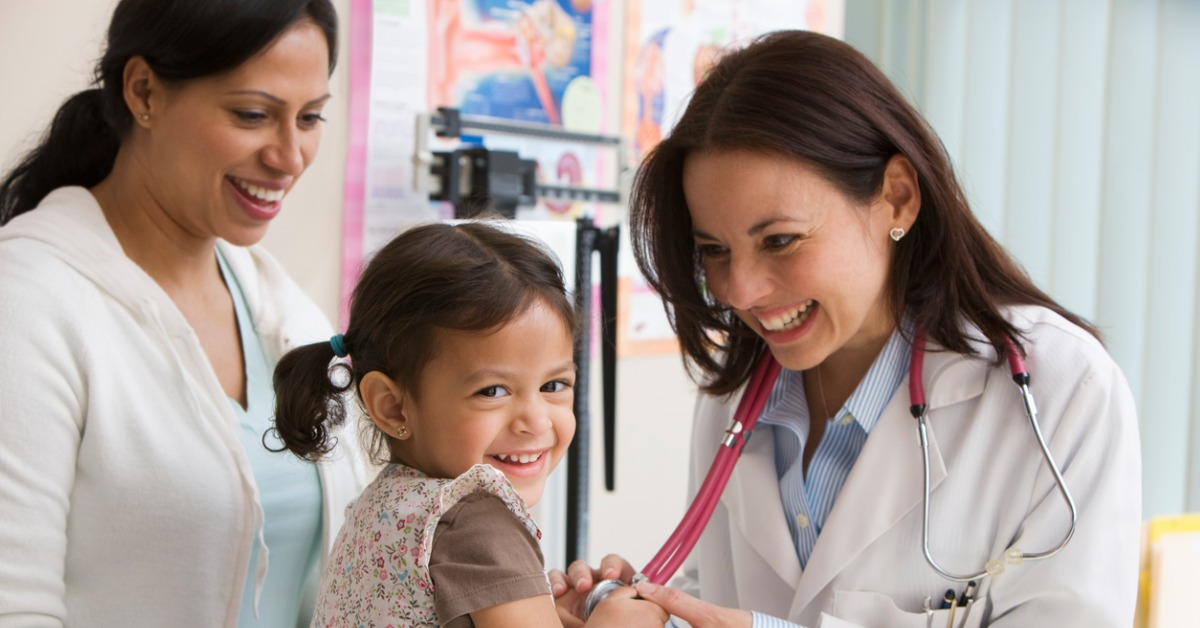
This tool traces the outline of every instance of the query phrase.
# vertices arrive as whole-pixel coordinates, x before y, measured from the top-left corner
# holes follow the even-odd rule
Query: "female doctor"
[[[669,306],[688,366],[704,393],[697,406],[691,465],[693,488],[709,467],[762,353],[783,366],[704,534],[670,588],[639,583],[638,593],[695,626],[1074,626],[1131,626],[1136,594],[1140,511],[1140,457],[1134,405],[1126,381],[1089,324],[1042,292],[973,216],[943,147],[923,119],[876,67],[847,44],[812,32],[778,32],[724,57],[697,89],[675,130],[648,156],[635,181],[630,229],[639,265]],[[595,569],[579,561],[551,577],[556,593],[589,591],[600,577],[628,580],[635,572],[625,560],[610,555]],[[1044,455],[1014,375],[1026,369],[1048,455]],[[913,406],[923,406],[924,453]]]

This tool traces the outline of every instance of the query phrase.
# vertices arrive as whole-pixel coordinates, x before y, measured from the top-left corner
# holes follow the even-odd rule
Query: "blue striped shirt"
[[[806,474],[803,469],[802,458],[809,431],[809,413],[802,372],[784,369],[776,383],[759,423],[772,426],[775,439],[775,459],[781,498],[799,561],[805,566],[837,497],[869,434],[906,374],[909,350],[901,332],[897,329],[891,336],[862,380],[843,406],[827,419],[825,431],[813,455]]]
[[[781,370],[759,423],[771,426],[775,439],[775,459],[781,498],[800,564],[805,566],[835,501],[869,434],[906,375],[909,347],[898,328],[893,333],[862,380],[843,406],[827,421],[824,434],[810,462],[807,478],[803,471],[802,457],[809,430],[809,413],[802,371]],[[797,628],[797,624],[754,612],[751,628]]]

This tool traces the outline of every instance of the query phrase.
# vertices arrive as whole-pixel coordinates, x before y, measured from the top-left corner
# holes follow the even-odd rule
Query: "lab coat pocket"
[[[867,591],[836,591],[834,597],[833,614],[822,617],[821,628],[846,628],[859,625],[863,628],[942,628],[948,626],[955,628],[978,628],[981,624],[981,613],[975,602],[963,607],[955,608],[953,618],[950,609],[941,609],[929,611],[909,611],[898,608],[892,599],[879,593]]]

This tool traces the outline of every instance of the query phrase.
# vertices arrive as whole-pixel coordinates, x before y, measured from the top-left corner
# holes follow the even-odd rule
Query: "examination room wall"
[[[615,493],[604,492],[601,439],[597,430],[593,439],[588,552],[594,560],[609,552],[624,554],[633,562],[644,565],[667,537],[685,509],[687,443],[695,389],[685,375],[677,354],[622,359],[618,373],[618,462]],[[34,143],[64,98],[86,87],[92,68],[101,51],[105,29],[116,0],[0,0],[0,82],[3,86],[4,115],[0,117],[0,164],[7,166]],[[339,64],[331,80],[332,99],[327,109],[321,147],[317,158],[285,202],[284,208],[263,242],[331,319],[337,321],[342,254],[343,171],[347,152],[348,80],[347,73],[349,0],[333,0],[341,18]],[[600,420],[598,364],[594,368],[592,416]],[[613,2],[613,12],[622,11],[623,3]],[[620,77],[613,73],[613,94]]]

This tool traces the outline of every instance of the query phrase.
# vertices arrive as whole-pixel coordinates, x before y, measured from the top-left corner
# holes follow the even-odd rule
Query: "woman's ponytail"
[[[118,132],[105,114],[104,95],[99,87],[76,93],[60,107],[40,144],[31,151],[8,173],[0,184],[0,225],[6,224],[13,218],[34,208],[54,189],[72,185],[94,187],[110,173],[121,141]]]
[[[276,401],[273,431],[283,443],[283,448],[266,447],[274,451],[287,450],[306,460],[315,461],[331,451],[336,444],[336,439],[331,436],[333,429],[343,424],[346,418],[347,391],[355,384],[350,369],[345,362],[331,363],[336,354],[328,341],[297,347],[285,354],[276,367],[273,380]]]

